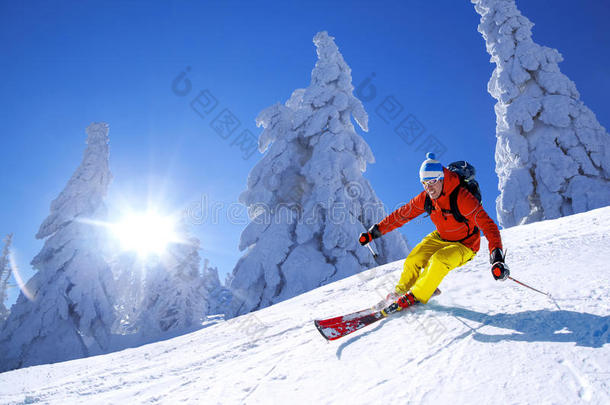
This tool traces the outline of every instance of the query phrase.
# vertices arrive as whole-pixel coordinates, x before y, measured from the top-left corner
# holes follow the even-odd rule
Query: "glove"
[[[367,244],[373,240],[382,236],[381,232],[380,232],[377,223],[370,228],[368,232],[364,233],[361,233],[359,237],[359,243],[363,246]]]
[[[490,262],[492,265],[491,271],[493,276],[495,280],[503,281],[507,279],[510,274],[509,268],[504,262],[505,255],[501,249],[497,248],[492,251],[490,258]]]
[[[506,280],[509,276],[510,274],[509,267],[504,263],[498,262],[493,265],[491,270],[493,275],[494,279],[502,281]]]

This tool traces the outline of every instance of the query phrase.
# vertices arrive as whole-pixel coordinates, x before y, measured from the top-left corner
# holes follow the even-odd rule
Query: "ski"
[[[316,328],[325,339],[329,341],[338,339],[352,333],[380,320],[392,314],[401,311],[398,305],[395,301],[388,306],[384,300],[371,308],[341,316],[320,320],[315,320],[314,324]],[[440,290],[437,289],[433,296],[440,294]],[[420,302],[415,302],[415,306]]]
[[[326,319],[322,320],[316,320],[316,325],[326,326],[328,325],[332,325],[351,320],[359,319],[367,315],[370,315],[384,308],[388,305],[384,299],[377,304],[369,308],[359,311],[351,313],[336,317]]]
[[[372,312],[370,310],[360,311],[364,313],[361,315],[350,314],[345,316],[333,318],[325,320],[318,320],[314,321],[315,326],[325,339],[329,341],[338,339],[354,332],[380,320],[398,311],[398,303],[392,303],[391,305],[381,310]]]

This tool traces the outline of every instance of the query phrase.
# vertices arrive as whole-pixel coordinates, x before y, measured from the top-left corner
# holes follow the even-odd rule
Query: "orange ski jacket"
[[[443,240],[460,242],[477,253],[480,248],[480,232],[475,231],[475,227],[482,231],[488,240],[490,253],[497,248],[502,249],[502,242],[498,227],[485,211],[479,201],[464,187],[459,190],[457,198],[457,203],[460,213],[467,219],[466,223],[458,222],[451,213],[449,196],[454,189],[460,185],[459,175],[443,167],[444,176],[443,193],[435,200],[431,200],[434,208],[431,213],[430,217]],[[381,234],[385,234],[401,226],[425,212],[426,191],[423,191],[408,203],[394,211],[379,223],[378,227]]]

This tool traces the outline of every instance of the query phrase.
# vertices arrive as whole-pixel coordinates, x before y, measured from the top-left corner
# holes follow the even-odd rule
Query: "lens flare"
[[[29,290],[26,283],[21,276],[17,263],[14,252],[11,252],[9,256],[9,262],[12,270],[12,274],[20,290],[25,297],[30,301],[34,301],[36,295]]]

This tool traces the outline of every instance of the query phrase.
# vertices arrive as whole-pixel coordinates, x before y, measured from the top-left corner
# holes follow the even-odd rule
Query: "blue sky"
[[[108,201],[111,212],[126,202],[142,210],[150,200],[167,212],[208,203],[208,207],[220,207],[217,221],[210,215],[192,228],[201,241],[202,255],[218,267],[223,278],[241,255],[237,248],[241,231],[247,223],[246,212],[235,203],[245,187],[247,174],[260,158],[258,152],[246,160],[235,140],[244,131],[259,135],[254,120],[260,111],[277,102],[284,102],[296,88],[307,87],[316,58],[312,37],[321,29],[330,32],[351,69],[355,87],[371,78],[377,96],[363,101],[370,116],[368,133],[362,133],[378,160],[364,173],[384,203],[392,209],[421,191],[417,172],[425,153],[417,148],[432,135],[448,149],[440,158],[445,163],[466,158],[477,167],[486,209],[495,218],[497,179],[494,170],[495,126],[494,101],[485,89],[493,68],[477,26],[479,18],[469,0],[440,2],[410,1],[211,2],[119,1],[25,1],[0,3],[0,32],[2,55],[0,66],[0,113],[2,129],[0,236],[13,231],[16,260],[23,274],[32,275],[29,262],[42,246],[34,237],[51,204],[82,159],[86,125],[99,120],[110,124],[112,184]],[[602,126],[610,125],[606,94],[610,93],[610,31],[604,28],[610,16],[610,3],[601,1],[533,0],[516,2],[523,14],[536,24],[533,30],[535,42],[558,49],[566,59],[559,68],[576,83],[585,104],[595,112]],[[235,133],[224,140],[210,125],[219,111],[227,109],[241,122]],[[394,132],[395,125],[410,114],[426,129],[411,145]],[[203,89],[215,98],[218,107],[207,116],[199,116],[188,104]],[[412,245],[433,228],[431,222],[425,221],[401,228]],[[404,108],[394,121],[375,112],[390,95]],[[187,69],[193,90],[183,98],[172,91],[172,81]]]

